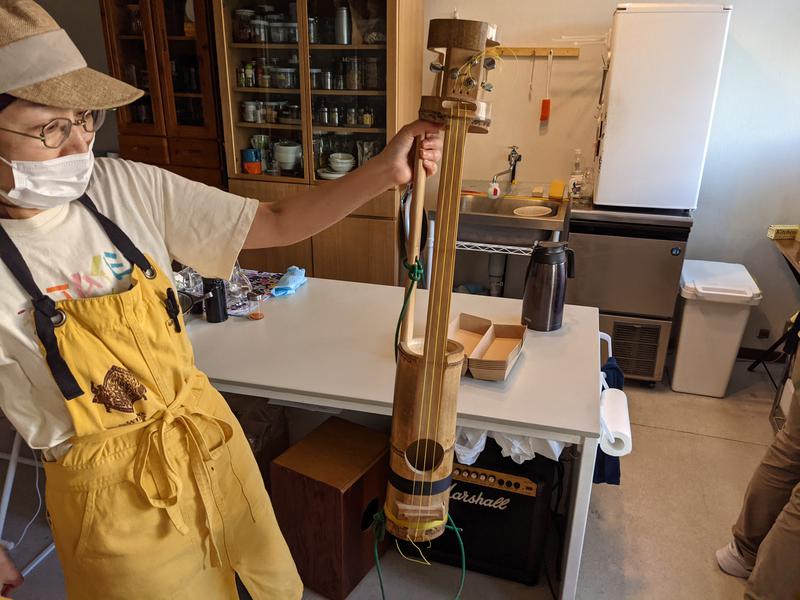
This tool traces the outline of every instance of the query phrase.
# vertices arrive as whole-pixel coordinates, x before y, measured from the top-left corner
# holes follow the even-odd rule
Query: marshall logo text
[[[472,494],[467,491],[463,491],[455,492],[453,491],[457,484],[453,484],[450,489],[450,499],[470,504],[474,504],[498,510],[506,510],[512,499],[501,496],[495,499],[491,498],[485,498],[482,491],[477,494]]]

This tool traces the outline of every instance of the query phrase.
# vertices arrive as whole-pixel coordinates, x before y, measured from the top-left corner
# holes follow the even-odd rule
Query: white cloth
[[[455,451],[459,463],[466,465],[473,465],[485,447],[487,437],[493,438],[501,448],[502,457],[510,457],[515,463],[519,464],[532,459],[538,454],[557,461],[566,444],[558,441],[525,436],[508,434],[465,427],[458,427],[456,432]]]
[[[193,267],[206,276],[228,278],[254,218],[259,201],[240,197],[186,179],[157,167],[116,159],[98,159],[87,193],[101,212],[121,227],[141,250],[152,257],[163,271],[171,276],[171,259]],[[42,212],[29,219],[0,219],[1,224],[19,248],[39,287],[55,299],[99,296],[128,289],[130,280],[130,264],[111,243],[94,217],[80,203],[73,202]],[[63,399],[37,345],[29,298],[5,266],[0,262],[0,408],[32,448],[47,449],[63,443],[75,433]]]

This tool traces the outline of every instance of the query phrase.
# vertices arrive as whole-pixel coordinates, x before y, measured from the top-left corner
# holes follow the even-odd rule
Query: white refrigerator
[[[602,100],[597,179],[594,200],[595,205],[660,209],[695,209],[697,205],[731,13],[731,6],[706,4],[625,3],[618,5],[614,15],[610,44],[610,63]]]

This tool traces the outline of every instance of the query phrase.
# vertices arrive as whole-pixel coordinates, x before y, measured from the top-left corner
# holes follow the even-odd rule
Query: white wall
[[[765,233],[769,223],[800,223],[800,55],[794,45],[800,21],[800,3],[795,0],[731,0],[734,9],[695,226],[689,242],[688,258],[741,262],[746,265],[764,291],[765,301],[753,312],[743,344],[747,347],[766,347],[769,340],[756,340],[757,329],[770,328],[775,338],[789,314],[800,307],[800,291]],[[524,160],[518,166],[518,180],[546,181],[569,176],[573,148],[581,148],[585,156],[592,154],[595,131],[595,108],[600,86],[601,66],[600,47],[583,47],[580,59],[556,59],[551,82],[552,112],[546,132],[538,128],[539,103],[544,91],[546,59],[536,59],[533,100],[528,99],[531,59],[506,59],[491,77],[496,89],[489,97],[494,105],[491,131],[487,136],[470,135],[465,160],[465,178],[485,179],[506,167],[507,145],[518,144]],[[615,0],[460,0],[426,0],[425,18],[450,17],[456,7],[461,18],[490,21],[498,25],[500,41],[507,46],[557,45],[553,37],[602,33],[610,27]],[[432,55],[426,53],[423,93],[429,93],[434,77],[426,70]]]

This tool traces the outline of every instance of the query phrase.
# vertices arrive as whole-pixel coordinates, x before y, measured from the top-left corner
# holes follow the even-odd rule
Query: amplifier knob
[[[458,476],[460,474],[460,470],[458,469],[453,469],[453,475]]]
[[[480,474],[479,478],[481,481],[485,481],[487,478],[485,474]]]
[[[520,487],[520,483],[515,481],[514,486],[515,489],[519,489]]]
[[[476,472],[472,472],[470,475],[470,478],[473,479],[477,479],[478,476]]]
[[[495,476],[491,475],[488,478],[489,483],[494,483],[496,479]]]

